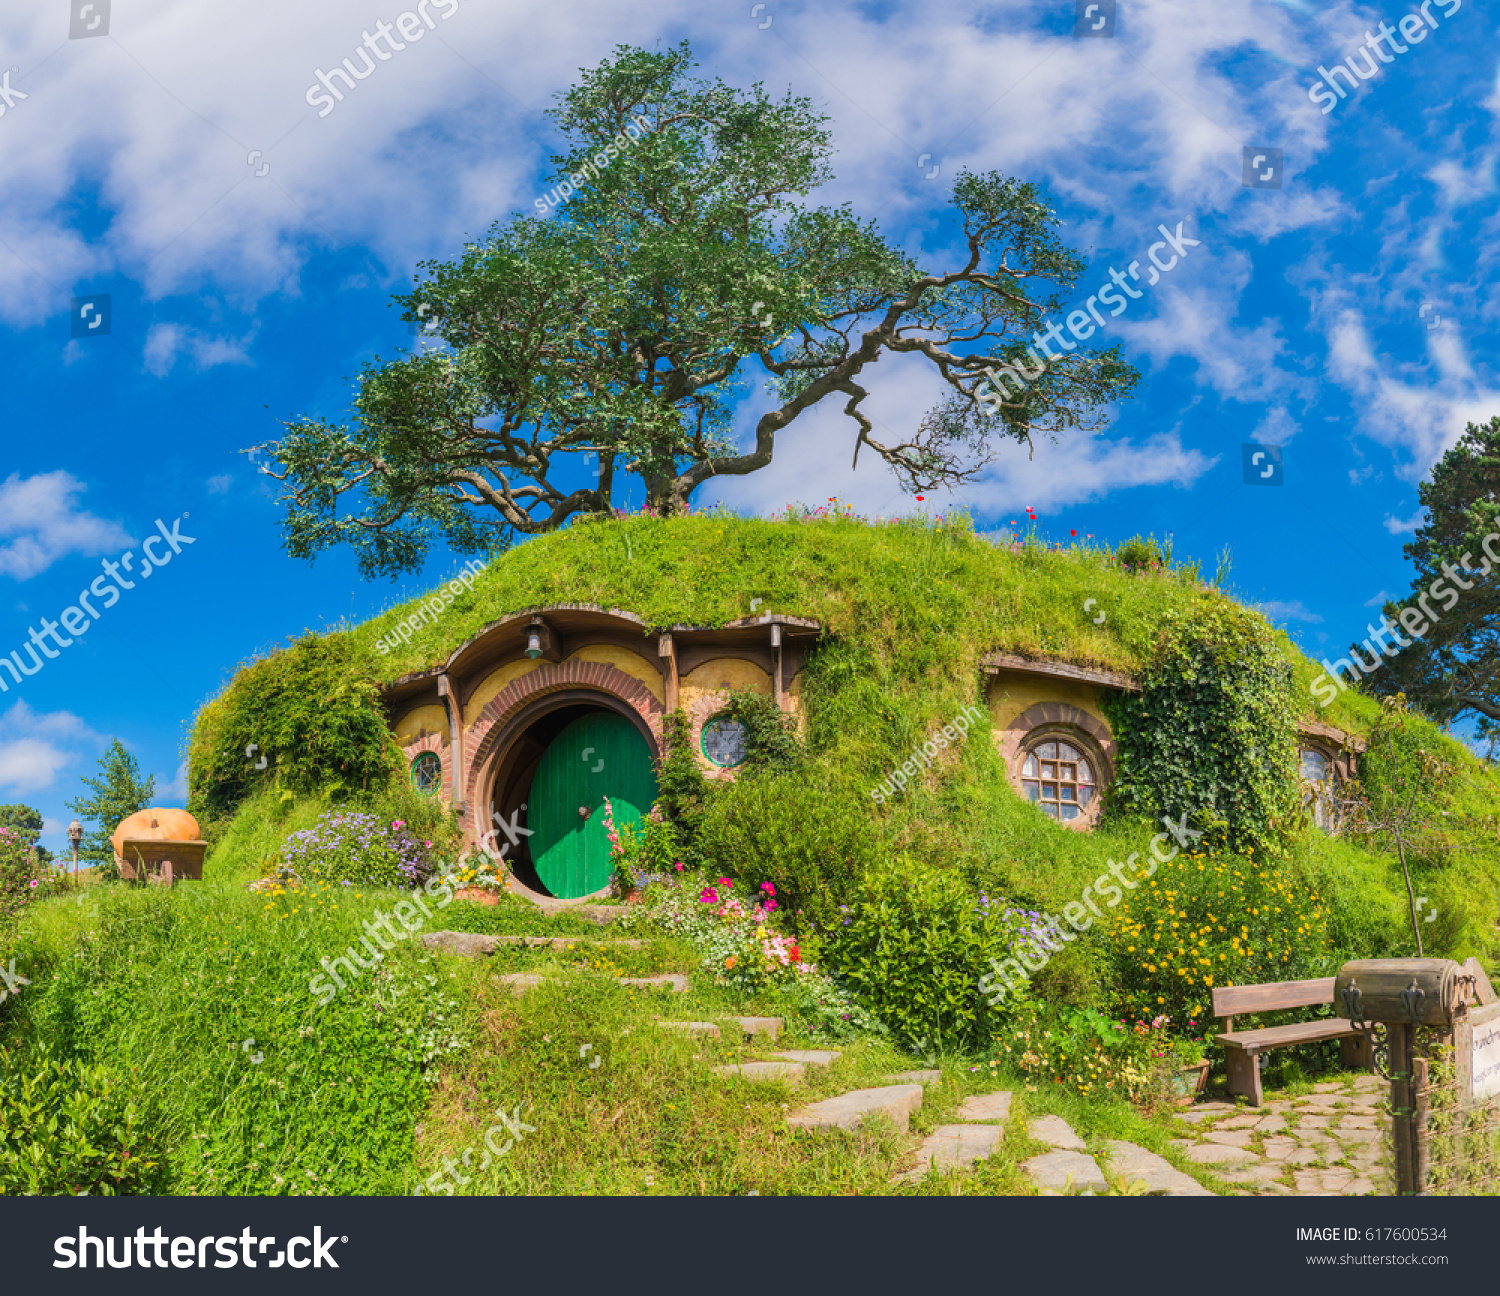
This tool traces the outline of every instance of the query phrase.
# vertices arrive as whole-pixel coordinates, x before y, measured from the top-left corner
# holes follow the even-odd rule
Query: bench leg
[[[1348,1070],[1374,1070],[1373,1049],[1367,1037],[1361,1035],[1341,1038],[1340,1043],[1340,1053],[1341,1065]]]
[[[1250,1106],[1261,1106],[1263,1095],[1257,1056],[1236,1045],[1225,1044],[1227,1070],[1227,1088],[1230,1095],[1242,1095],[1248,1098]]]

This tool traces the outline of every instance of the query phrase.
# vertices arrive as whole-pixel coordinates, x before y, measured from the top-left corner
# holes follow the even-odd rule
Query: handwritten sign
[[[1500,1017],[1496,1017],[1482,1024],[1475,1024],[1472,1029],[1472,1097],[1475,1102],[1482,1102],[1500,1093]]]

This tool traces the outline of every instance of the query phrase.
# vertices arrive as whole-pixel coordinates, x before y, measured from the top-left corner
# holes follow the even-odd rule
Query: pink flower
[[[405,827],[405,821],[393,821],[392,826],[393,830],[398,830]]]
[[[730,878],[726,877],[721,877],[718,881],[719,885],[728,888],[732,888],[732,882]]]
[[[775,896],[776,890],[773,884],[769,882],[762,882],[760,889],[764,891],[771,896]]]
[[[29,885],[32,888],[36,888],[39,884],[38,879],[33,879]]]
[[[775,910],[778,906],[778,902],[774,899],[768,899],[763,903],[763,908],[768,911]]]
[[[679,872],[683,871],[685,867],[684,863],[681,861],[677,861],[675,864],[675,870]]]
[[[719,898],[717,892],[712,888],[705,888],[700,896],[700,903],[713,904],[718,903]]]

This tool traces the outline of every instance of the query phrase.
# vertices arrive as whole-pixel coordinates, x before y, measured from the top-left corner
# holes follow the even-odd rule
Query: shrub
[[[836,920],[819,938],[819,953],[825,969],[843,982],[897,1037],[929,1052],[972,1045],[980,1038],[994,1015],[979,984],[990,968],[990,960],[1008,957],[1018,932],[1013,912],[1001,905],[979,902],[957,873],[931,868],[905,856],[869,871]]]
[[[325,813],[311,829],[293,833],[282,846],[281,861],[305,880],[318,877],[331,882],[361,883],[389,887],[417,887],[433,874],[432,842],[414,835],[402,820],[387,821],[371,813],[351,811]]]
[[[25,1054],[18,1050],[0,1050],[0,1089],[4,1094],[4,1120],[0,1122],[0,1195],[103,1195],[148,1194],[156,1191],[159,1166],[154,1135],[143,1128],[141,1114],[122,1080],[103,1067],[62,1060],[43,1047]]]
[[[877,857],[877,836],[866,807],[857,796],[827,790],[808,775],[768,772],[741,778],[714,791],[698,832],[698,846],[709,870],[755,884],[763,880],[774,883],[782,908],[811,922],[826,923],[833,920],[839,900],[849,894]]]
[[[0,927],[19,916],[20,911],[35,899],[42,882],[42,871],[29,837],[20,830],[9,826],[0,826]]]
[[[1210,988],[1311,978],[1330,973],[1328,919],[1322,901],[1268,861],[1256,862],[1252,847],[1245,857],[1195,852],[1179,854],[1126,894],[1109,932],[1120,1016],[1148,1020],[1163,1014],[1192,1029],[1210,1013]]]

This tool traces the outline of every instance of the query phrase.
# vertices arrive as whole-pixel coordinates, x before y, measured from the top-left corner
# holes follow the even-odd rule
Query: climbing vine
[[[1229,846],[1272,846],[1297,816],[1296,748],[1297,716],[1290,669],[1267,625],[1250,611],[1223,602],[1184,613],[1168,612],[1139,695],[1121,695],[1106,705],[1119,749],[1119,770],[1111,793],[1117,805],[1155,817],[1187,815],[1200,823],[1207,812],[1226,822]]]

